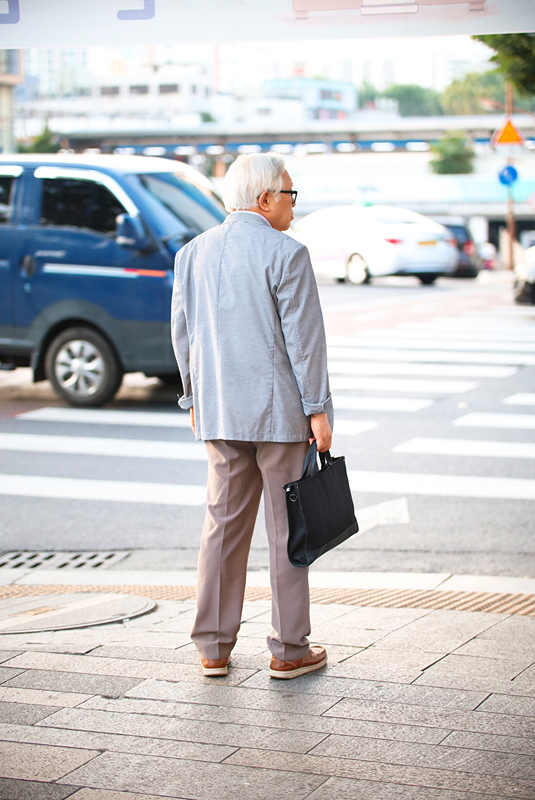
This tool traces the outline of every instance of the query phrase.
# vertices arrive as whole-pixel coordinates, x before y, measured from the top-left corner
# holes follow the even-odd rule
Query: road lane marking
[[[478,383],[470,381],[426,380],[395,378],[369,378],[338,376],[334,376],[330,378],[331,389],[336,390],[358,390],[404,392],[439,394],[456,394],[465,393],[478,388]]]
[[[148,412],[99,409],[84,409],[53,407],[45,407],[16,415],[16,419],[22,420],[70,423],[127,425],[132,426],[165,427],[183,428],[191,430],[190,415],[182,412],[171,413],[167,412]]]
[[[430,454],[435,455],[457,455],[475,457],[520,458],[535,459],[535,444],[529,443],[515,443],[494,441],[462,440],[423,438],[417,437],[392,448],[391,452],[398,453]]]
[[[385,339],[362,336],[357,337],[335,336],[329,337],[327,341],[328,346],[333,347],[374,348],[378,349],[394,347],[405,350],[420,349],[438,350],[446,346],[449,350],[462,352],[469,351],[509,352],[513,350],[517,353],[535,353],[535,342],[517,342],[513,343],[497,341],[483,341],[451,340],[446,336],[432,340],[429,335],[411,339],[392,333]]]
[[[62,499],[154,504],[159,505],[200,506],[206,502],[206,487],[195,485],[167,484],[121,481],[113,481],[19,475],[0,474],[0,495]]]
[[[479,330],[475,328],[455,327],[428,325],[421,323],[411,323],[410,329],[404,324],[391,329],[370,329],[359,332],[359,338],[370,339],[381,339],[395,336],[396,340],[410,339],[422,335],[430,339],[439,339],[449,341],[461,340],[465,342],[468,337],[471,341],[478,342],[482,341],[491,342],[511,342],[510,348],[514,349],[516,342],[535,343],[535,333],[527,330],[523,332],[502,331],[494,327],[487,330]]]
[[[535,393],[518,393],[504,399],[502,402],[507,405],[535,405]]]
[[[366,492],[388,494],[442,496],[499,499],[516,499],[531,500],[535,499],[535,480],[485,477],[442,475],[347,470],[352,492]]]
[[[90,437],[81,437],[23,434],[0,433],[0,450],[31,452],[54,453],[159,459],[207,461],[206,451],[202,443],[154,441]]]
[[[359,526],[359,532],[355,535],[358,536],[380,525],[399,524],[410,524],[410,518],[407,499],[402,497],[356,510],[356,515]]]
[[[535,429],[535,414],[516,414],[500,413],[472,412],[454,420],[452,425],[471,427],[496,428],[523,429]]]
[[[378,427],[378,422],[336,419],[334,426],[334,437],[343,436],[356,436]]]
[[[335,395],[333,402],[335,410],[397,411],[410,413],[422,410],[433,405],[433,400],[426,399],[406,398],[364,397],[356,397]]]
[[[518,371],[516,367],[508,367],[496,366],[435,364],[406,362],[388,362],[380,363],[352,361],[329,361],[328,369],[330,375],[409,375],[447,377],[492,378],[506,378],[515,375]]]
[[[420,362],[435,363],[471,363],[519,366],[535,366],[535,355],[525,355],[517,352],[501,353],[465,352],[446,350],[404,350],[400,348],[384,349],[378,348],[372,349],[329,346],[328,351],[329,360],[342,360],[353,359],[357,360]]]

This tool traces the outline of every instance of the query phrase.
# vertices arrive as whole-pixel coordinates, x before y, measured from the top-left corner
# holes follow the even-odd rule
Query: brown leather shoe
[[[201,664],[204,676],[224,676],[228,674],[228,667],[230,663],[230,658],[212,659],[207,659],[201,658]]]
[[[278,659],[273,656],[270,667],[270,677],[280,679],[290,679],[321,668],[327,664],[327,653],[324,647],[319,646],[309,647],[309,650],[305,657],[294,661],[283,661]]]

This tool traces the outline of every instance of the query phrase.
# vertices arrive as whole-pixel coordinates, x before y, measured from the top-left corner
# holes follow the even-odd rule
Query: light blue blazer
[[[219,439],[249,441],[299,442],[307,440],[310,434],[310,414],[327,412],[332,427],[333,414],[327,367],[325,332],[316,283],[307,248],[285,234],[273,229],[265,218],[253,212],[238,212],[230,214],[222,224],[201,234],[181,249],[176,256],[172,312],[172,340],[184,390],[178,402],[183,409],[194,407],[197,440]]]

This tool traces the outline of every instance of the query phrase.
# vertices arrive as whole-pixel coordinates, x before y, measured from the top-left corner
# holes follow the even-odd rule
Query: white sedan
[[[394,207],[376,205],[367,207],[351,206],[332,207],[311,213],[295,223],[288,234],[308,247],[315,273],[319,276],[335,278],[340,281],[348,280],[353,283],[366,283],[373,277],[394,275],[417,276],[423,284],[430,284],[439,276],[452,274],[456,269],[458,258],[456,243],[448,229],[418,213]]]

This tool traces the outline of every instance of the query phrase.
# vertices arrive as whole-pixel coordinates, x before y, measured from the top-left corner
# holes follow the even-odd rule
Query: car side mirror
[[[148,248],[151,243],[145,231],[141,218],[138,216],[133,216],[126,214],[121,214],[117,216],[116,225],[116,241],[118,245],[139,250],[144,250]]]

